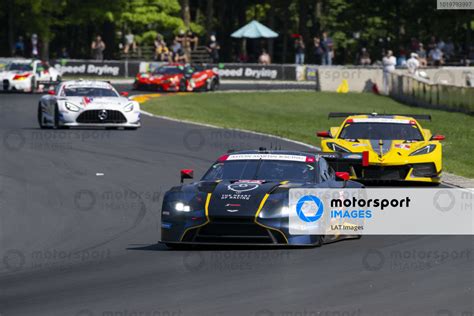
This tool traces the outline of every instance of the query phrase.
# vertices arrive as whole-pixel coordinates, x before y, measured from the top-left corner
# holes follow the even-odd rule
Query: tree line
[[[22,36],[27,46],[32,34],[37,34],[41,45],[40,50],[43,58],[56,58],[61,56],[61,52],[66,51],[71,58],[89,58],[91,42],[96,35],[101,35],[108,48],[103,52],[106,59],[120,58],[119,43],[123,43],[125,34],[130,30],[134,33],[138,45],[152,45],[158,33],[169,43],[180,30],[191,30],[201,38],[201,43],[205,43],[211,34],[215,34],[221,47],[220,56],[221,61],[234,61],[242,50],[242,41],[229,37],[232,32],[254,19],[266,25],[278,33],[279,37],[273,40],[250,40],[246,42],[251,61],[256,59],[262,48],[266,48],[270,53],[274,62],[294,62],[294,38],[301,34],[306,45],[306,61],[311,62],[313,37],[327,30],[334,41],[335,62],[339,64],[354,63],[361,48],[365,46],[374,59],[380,59],[384,49],[392,49],[396,54],[399,50],[408,48],[413,37],[425,44],[432,36],[444,39],[452,38],[458,54],[468,54],[473,49],[472,34],[474,27],[474,16],[470,10],[437,10],[436,1],[418,0],[266,0],[241,0],[237,1],[219,0],[118,0],[108,1],[86,0],[0,0],[0,17],[4,26],[0,31],[0,56],[12,56],[17,39]]]

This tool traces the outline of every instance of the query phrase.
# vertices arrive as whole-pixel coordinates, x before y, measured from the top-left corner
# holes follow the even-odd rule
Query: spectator
[[[185,32],[184,30],[180,30],[178,35],[175,36],[175,40],[180,44],[181,44],[181,47],[184,47],[185,45],[186,35],[185,37]]]
[[[440,48],[436,47],[429,52],[429,57],[431,65],[436,66],[440,66],[443,62],[443,54]]]
[[[427,54],[425,49],[424,48],[422,43],[419,43],[419,48],[416,52],[418,56],[418,60],[420,64],[420,67],[426,67],[427,65]]]
[[[454,57],[455,49],[454,43],[453,42],[452,37],[449,37],[447,41],[442,49],[442,51],[445,57],[445,60],[448,60]]]
[[[403,67],[407,66],[406,65],[407,57],[407,52],[403,46],[400,46],[399,49],[399,57],[397,59],[397,65]]]
[[[382,58],[383,70],[383,78],[384,90],[387,95],[388,93],[389,77],[391,72],[393,72],[397,63],[397,59],[396,58],[393,54],[392,50],[387,50],[386,56]]]
[[[14,55],[20,57],[24,57],[25,55],[25,46],[24,41],[22,36],[19,36],[17,41],[16,42],[14,46]]]
[[[66,47],[62,47],[61,50],[60,54],[60,58],[65,59],[69,59],[70,57],[68,51]]]
[[[300,35],[295,41],[295,64],[304,64],[305,50],[305,45],[303,39],[304,38]]]
[[[315,60],[315,64],[317,65],[321,65],[322,63],[324,52],[323,47],[322,49],[320,38],[317,36],[313,38],[314,48],[313,55],[314,53]]]
[[[436,47],[440,49],[442,51],[443,51],[445,44],[445,42],[440,38],[436,45]]]
[[[220,47],[216,39],[216,37],[215,35],[211,35],[210,38],[210,40],[207,46],[206,47],[207,50],[211,59],[212,59],[212,63],[218,63],[219,59],[219,53]]]
[[[408,71],[411,75],[415,75],[416,74],[419,67],[420,67],[420,63],[418,59],[418,55],[415,53],[411,53],[411,57],[407,60],[406,64],[408,69]]]
[[[420,44],[418,40],[414,37],[413,38],[412,36],[410,45],[411,51],[415,52],[419,50],[419,46]]]
[[[271,58],[270,56],[265,49],[262,49],[262,51],[261,55],[260,55],[258,60],[259,64],[267,65],[271,64]]]
[[[181,47],[176,53],[174,59],[174,61],[178,63],[182,63],[184,64],[188,62],[188,58],[185,52]]]
[[[334,56],[334,52],[333,49],[334,44],[332,38],[329,37],[327,32],[326,31],[321,35],[323,35],[323,39],[322,40],[321,45],[324,51],[323,60],[322,64],[324,65],[328,65],[328,66],[332,65],[332,60]]]
[[[196,34],[191,31],[188,31],[186,37],[187,42],[188,42],[190,47],[193,51],[197,49],[199,41],[199,39]]]
[[[435,36],[431,36],[430,40],[427,47],[428,48],[428,52],[429,52],[433,49],[437,47],[436,38]]]
[[[170,61],[171,59],[169,50],[161,35],[157,35],[157,36],[154,42],[155,52],[155,60],[164,61]]]
[[[366,48],[364,46],[361,50],[360,59],[360,65],[370,65],[371,63],[370,55]]]
[[[127,34],[126,36],[125,34],[125,43],[123,52],[126,54],[128,54],[131,47],[133,52],[137,51],[136,50],[136,42],[135,42],[133,33],[132,33],[130,29]]]
[[[180,44],[176,38],[175,39],[173,42],[173,45],[171,47],[171,52],[173,56],[173,60],[175,59],[179,51],[183,49],[182,48],[181,42]]]
[[[34,33],[31,37],[31,57],[35,59],[39,58],[39,44],[38,35]]]
[[[106,48],[106,46],[102,39],[100,35],[97,35],[95,40],[92,42],[91,46],[92,54],[92,58],[96,60],[103,60],[103,52]]]

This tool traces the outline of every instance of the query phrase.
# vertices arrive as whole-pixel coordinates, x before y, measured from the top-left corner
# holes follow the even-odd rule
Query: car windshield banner
[[[474,189],[443,188],[383,189],[379,188],[367,189],[289,189],[289,222],[290,234],[295,235],[418,235],[474,235],[473,199]]]

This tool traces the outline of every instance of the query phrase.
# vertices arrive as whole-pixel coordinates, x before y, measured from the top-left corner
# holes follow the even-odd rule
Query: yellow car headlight
[[[436,149],[436,145],[432,144],[425,146],[415,151],[408,156],[413,156],[427,154],[432,152]]]
[[[337,144],[332,142],[328,142],[327,144],[328,148],[336,152],[345,152],[349,153],[350,151],[347,149]]]

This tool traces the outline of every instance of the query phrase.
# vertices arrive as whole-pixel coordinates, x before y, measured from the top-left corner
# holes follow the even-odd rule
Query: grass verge
[[[443,158],[443,170],[474,179],[474,141],[473,137],[474,117],[465,114],[418,108],[404,105],[386,97],[363,93],[355,93],[341,94],[325,92],[252,92],[250,93],[216,93],[176,95],[164,95],[159,98],[150,100],[142,105],[143,109],[154,114],[180,119],[210,124],[228,128],[239,128],[276,135],[318,146],[320,145],[319,139],[314,135],[317,130],[324,130],[332,126],[338,126],[342,120],[328,120],[327,116],[330,111],[345,112],[411,113],[415,114],[428,113],[432,115],[432,122],[421,122],[422,126],[430,129],[433,133],[446,135],[446,140],[443,144],[444,157]]]

